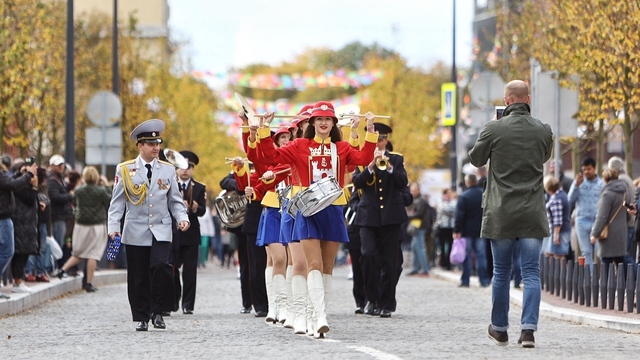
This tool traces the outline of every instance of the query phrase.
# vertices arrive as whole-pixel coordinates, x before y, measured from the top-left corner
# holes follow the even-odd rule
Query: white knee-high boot
[[[321,338],[325,336],[323,334],[329,331],[329,327],[327,322],[325,310],[324,296],[325,292],[322,273],[318,270],[313,270],[308,273],[307,284],[309,293],[309,297],[312,303],[313,309],[313,313],[312,320],[313,318],[314,338]]]
[[[287,301],[286,280],[285,276],[281,274],[273,275],[273,289],[275,297],[275,301],[277,310],[276,312],[277,322],[283,323],[287,317]]]
[[[293,294],[292,290],[293,266],[289,265],[286,271],[286,287],[287,303],[286,301],[287,307],[287,314],[286,319],[283,325],[286,328],[293,328],[294,321],[295,317],[295,312],[293,308]]]
[[[307,279],[302,275],[294,275],[292,281],[292,293],[293,311],[290,311],[288,315],[287,322],[289,318],[293,318],[293,324],[294,334],[305,334],[307,327],[307,319],[306,315],[308,290],[307,289]]]
[[[328,303],[329,295],[332,289],[332,275],[330,274],[323,274],[324,297],[325,313],[325,315],[328,310]]]
[[[306,322],[307,324],[306,329],[307,335],[312,336],[314,335],[313,318],[313,305],[309,294],[308,287],[309,280],[307,277],[307,284],[306,282],[307,289],[306,310]]]
[[[277,305],[275,300],[275,296],[273,286],[273,267],[269,266],[265,268],[265,281],[267,294],[268,306],[268,313],[265,319],[266,323],[275,323],[277,320]]]

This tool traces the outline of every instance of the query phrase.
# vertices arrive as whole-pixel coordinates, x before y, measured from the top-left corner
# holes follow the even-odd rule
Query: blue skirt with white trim
[[[281,215],[278,208],[265,207],[262,212],[259,223],[256,241],[256,245],[263,246],[280,242],[280,233]]]
[[[343,207],[340,205],[332,205],[309,217],[304,217],[299,211],[296,216],[292,241],[298,241],[308,239],[315,239],[345,243],[349,242],[347,231],[343,216]]]
[[[280,243],[287,244],[294,241],[292,239],[295,219],[284,210],[281,216],[280,235]],[[286,199],[282,209],[287,209],[287,206],[290,200]]]

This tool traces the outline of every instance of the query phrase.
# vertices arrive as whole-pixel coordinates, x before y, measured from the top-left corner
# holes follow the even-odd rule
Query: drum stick
[[[273,175],[278,175],[282,174],[291,170],[291,168],[286,168],[288,169],[284,169],[276,172],[275,171]],[[263,177],[260,177],[259,180],[263,180]]]
[[[250,187],[251,187],[250,184],[250,178],[251,172],[249,171],[247,171],[247,186]],[[251,204],[251,197],[253,196],[249,196],[248,199],[248,203]]]

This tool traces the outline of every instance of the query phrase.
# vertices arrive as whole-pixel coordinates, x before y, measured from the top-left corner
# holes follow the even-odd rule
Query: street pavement
[[[18,313],[0,318],[0,359],[292,359],[378,359],[382,360],[415,359],[627,359],[637,356],[640,334],[610,329],[542,316],[536,334],[536,349],[518,348],[520,308],[515,297],[510,316],[509,345],[501,348],[487,338],[491,304],[491,288],[481,288],[474,282],[470,288],[458,288],[459,272],[432,271],[432,277],[402,276],[397,291],[398,309],[389,319],[356,314],[347,267],[339,267],[334,270],[333,288],[328,301],[328,319],[331,329],[326,339],[316,340],[305,335],[294,335],[291,330],[265,323],[264,319],[241,313],[240,286],[235,269],[223,269],[209,262],[206,269],[199,269],[197,297],[194,315],[175,313],[166,318],[167,330],[151,329],[147,332],[136,332],[131,319],[123,271],[99,271],[94,282],[100,289],[95,293],[80,291],[79,279],[52,279],[51,284],[35,284],[38,294],[11,296],[14,303],[64,285],[73,286],[76,290]],[[640,315],[630,314],[623,317],[640,324]],[[1,289],[4,294],[10,291],[10,285]],[[112,279],[101,284],[101,276]],[[113,283],[118,276],[122,282]]]

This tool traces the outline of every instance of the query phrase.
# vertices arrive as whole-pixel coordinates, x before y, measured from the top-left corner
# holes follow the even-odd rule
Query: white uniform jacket
[[[176,178],[176,172],[174,166],[168,163],[154,159],[150,184],[147,179],[147,170],[144,166],[144,162],[139,156],[135,159],[117,165],[112,197],[108,213],[108,233],[120,232],[122,219],[124,214],[124,226],[121,239],[123,244],[142,246],[152,246],[152,235],[159,241],[172,242],[172,214],[178,223],[182,221],[188,221],[187,209],[180,193]],[[128,170],[128,176],[122,172],[124,167]],[[146,184],[146,191],[142,190]]]

